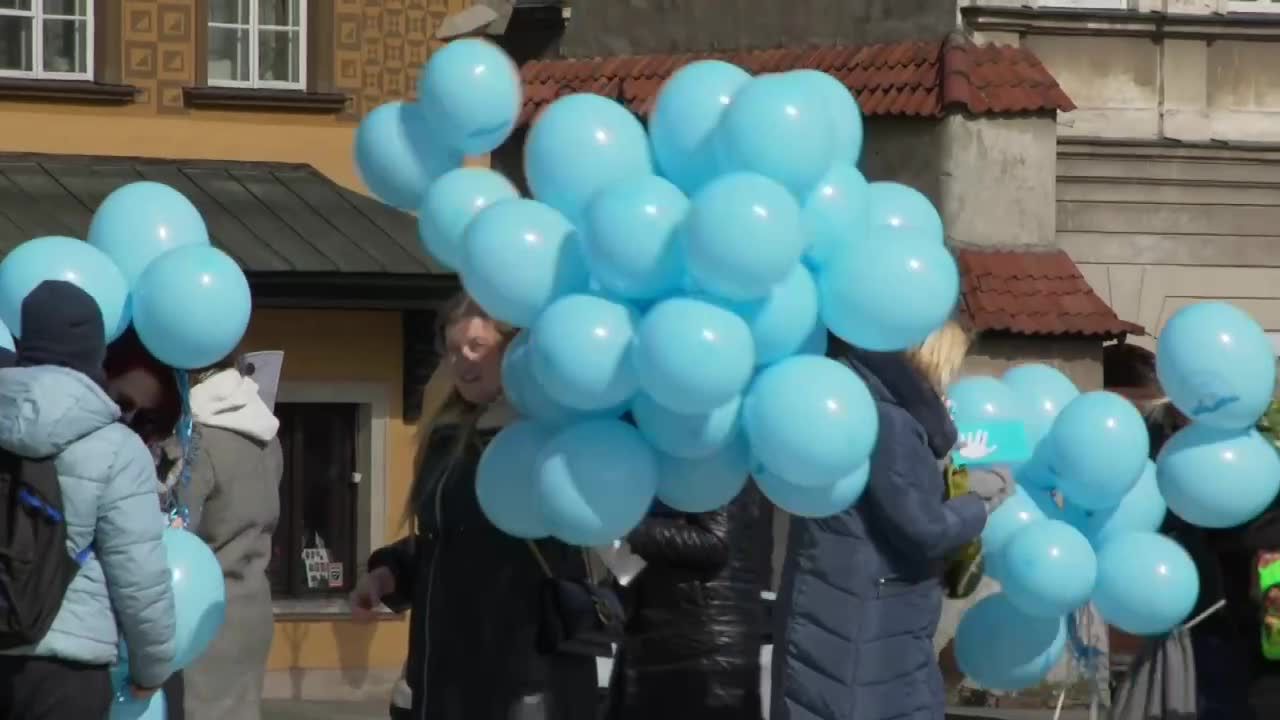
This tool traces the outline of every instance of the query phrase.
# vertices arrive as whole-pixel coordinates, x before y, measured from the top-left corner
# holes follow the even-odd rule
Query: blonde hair
[[[941,395],[959,372],[970,347],[972,338],[969,332],[957,321],[951,320],[935,331],[919,346],[906,352],[906,357],[911,364],[930,384]]]
[[[439,362],[423,388],[420,413],[415,430],[415,449],[411,487],[402,515],[402,526],[409,527],[413,523],[426,492],[427,484],[422,475],[422,469],[430,450],[432,436],[439,427],[449,424],[458,424],[461,429],[449,451],[449,463],[456,461],[471,438],[478,411],[467,403],[458,392],[451,366],[446,360],[445,336],[450,326],[461,320],[472,317],[488,320],[506,341],[515,335],[515,328],[493,319],[468,294],[459,293],[443,306],[437,317],[433,331]]]

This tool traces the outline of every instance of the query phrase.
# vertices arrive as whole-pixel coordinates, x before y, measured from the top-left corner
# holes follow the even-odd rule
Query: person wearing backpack
[[[73,284],[46,280],[23,301],[17,367],[0,369],[0,720],[97,720],[107,716],[113,696],[108,667],[116,661],[121,635],[127,644],[132,693],[145,698],[166,681],[174,656],[174,609],[152,458],[139,437],[120,422],[120,409],[104,391],[105,334],[101,312],[93,299]]]

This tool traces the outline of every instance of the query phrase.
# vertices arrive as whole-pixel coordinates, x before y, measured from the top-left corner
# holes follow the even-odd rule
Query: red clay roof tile
[[[1115,337],[1126,334],[1145,334],[1141,326],[1121,320],[1090,287],[1071,258],[1062,250],[992,250],[958,249],[956,253],[962,276],[961,313],[975,330],[1037,336],[1072,335]]]
[[[528,123],[539,109],[561,95],[577,92],[594,92],[619,99],[638,114],[647,115],[662,83],[679,67],[696,60],[714,58],[732,62],[755,74],[807,68],[825,71],[840,79],[856,96],[865,115],[939,117],[953,110],[978,114],[1009,114],[1073,110],[1074,104],[1035,55],[1029,49],[992,45],[978,46],[955,33],[944,40],[903,42],[858,47],[841,46],[726,52],[533,61],[522,67],[525,95],[521,123]]]

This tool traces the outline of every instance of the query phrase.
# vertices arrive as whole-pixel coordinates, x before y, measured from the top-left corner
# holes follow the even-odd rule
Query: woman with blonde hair
[[[862,500],[838,516],[817,520],[792,518],[775,622],[775,656],[772,668],[771,720],[943,720],[946,694],[932,643],[943,603],[943,571],[947,558],[980,535],[989,514],[1012,492],[1012,478],[1005,472],[970,472],[969,493],[948,499],[947,461],[958,440],[942,391],[957,375],[969,346],[969,334],[954,321],[935,332],[921,346],[906,353],[872,353],[833,341],[831,354],[863,378],[877,404],[880,434],[872,456],[868,485]]]
[[[576,720],[594,717],[598,700],[595,658],[562,654],[540,655],[536,647],[540,593],[548,570],[556,579],[579,580],[587,576],[582,552],[553,540],[537,541],[537,555],[525,541],[505,534],[490,523],[479,506],[475,486],[476,470],[484,445],[515,415],[502,398],[501,359],[513,332],[487,316],[473,301],[462,295],[442,309],[437,334],[442,361],[425,388],[417,441],[416,474],[405,510],[408,537],[374,552],[350,600],[356,619],[369,619],[380,604],[397,612],[412,609],[406,680],[413,694],[411,716],[415,720]]]

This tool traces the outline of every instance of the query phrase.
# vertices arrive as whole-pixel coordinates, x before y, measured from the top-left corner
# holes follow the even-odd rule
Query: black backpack
[[[35,645],[45,636],[59,611],[68,588],[90,550],[86,548],[77,558],[67,553],[67,529],[63,513],[62,493],[53,459],[30,460],[0,449],[0,650]]]

